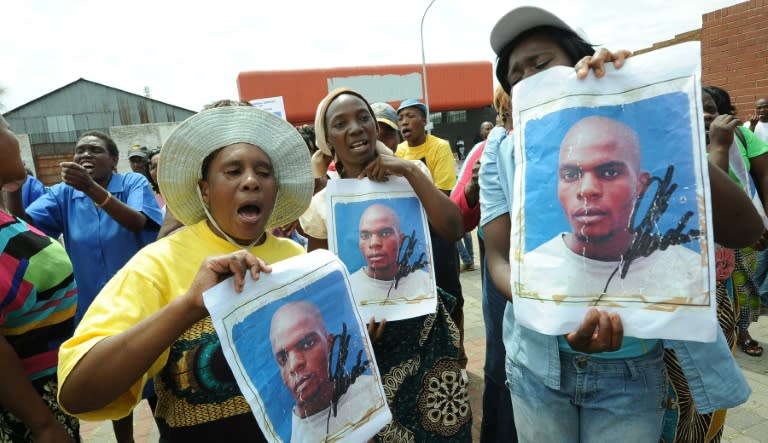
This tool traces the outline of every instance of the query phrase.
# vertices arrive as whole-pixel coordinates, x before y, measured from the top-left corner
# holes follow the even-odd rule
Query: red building
[[[282,96],[288,120],[293,124],[312,123],[318,103],[330,91],[338,87],[349,87],[361,93],[371,102],[385,101],[396,107],[403,99],[414,98],[425,99],[422,84],[423,65],[390,65],[383,66],[347,67],[320,69],[276,71],[251,71],[239,73],[237,80],[240,99],[247,101],[260,98]],[[430,112],[435,112],[483,108],[491,105],[493,90],[493,75],[491,62],[428,63],[427,74]]]

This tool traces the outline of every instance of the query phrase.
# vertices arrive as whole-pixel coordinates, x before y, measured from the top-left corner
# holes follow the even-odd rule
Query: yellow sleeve
[[[451,151],[450,146],[446,140],[439,140],[435,147],[428,150],[428,155],[433,158],[427,163],[432,165],[433,179],[437,188],[447,191],[451,191],[455,185],[456,181],[455,161]]]
[[[72,337],[61,345],[59,353],[58,376],[59,386],[63,385],[69,375],[83,357],[102,339],[119,334],[159,310],[168,303],[164,296],[156,278],[150,273],[142,271],[141,251],[105,285],[88,309]],[[144,374],[131,388],[112,402],[101,409],[76,415],[80,419],[96,421],[117,419],[127,416],[141,399],[142,391],[146,382],[163,368],[168,358],[167,348],[152,365],[148,373]]]

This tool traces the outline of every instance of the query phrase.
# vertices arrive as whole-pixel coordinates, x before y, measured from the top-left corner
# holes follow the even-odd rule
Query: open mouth
[[[243,206],[238,209],[238,214],[244,221],[249,222],[255,222],[259,220],[261,213],[261,209],[258,205],[249,204]]]
[[[84,161],[80,162],[80,164],[81,166],[90,172],[92,172],[95,167],[95,163],[94,163],[90,161]]]
[[[352,150],[364,150],[368,148],[369,144],[368,140],[363,140],[352,143],[349,148]]]

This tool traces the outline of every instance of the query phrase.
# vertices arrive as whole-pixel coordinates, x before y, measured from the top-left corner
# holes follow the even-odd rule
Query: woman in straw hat
[[[467,387],[459,359],[459,332],[449,313],[455,301],[451,295],[439,290],[437,313],[384,324],[384,318],[376,329],[372,318],[369,328],[373,339],[374,353],[382,375],[387,400],[394,420],[378,433],[375,441],[433,441],[458,442],[471,440],[471,412],[469,407]],[[386,181],[388,176],[401,176],[407,179],[424,207],[430,223],[445,239],[456,240],[463,234],[461,217],[458,209],[447,196],[435,187],[424,164],[419,161],[407,161],[393,156],[388,148],[377,140],[378,128],[374,112],[363,96],[352,90],[342,88],[333,91],[320,102],[315,119],[316,143],[322,152],[335,160],[337,171],[342,178],[368,178],[375,181]],[[324,189],[314,196],[309,209],[300,219],[303,230],[310,236],[310,249],[327,247],[327,234],[325,196]],[[444,387],[436,392],[429,380],[444,381]]]
[[[180,124],[166,141],[157,177],[169,208],[186,227],[144,248],[105,286],[87,312],[73,338],[62,344],[60,363],[60,400],[65,409],[86,420],[104,420],[125,416],[139,400],[143,384],[153,376],[158,399],[155,414],[161,424],[161,433],[167,441],[218,441],[224,436],[230,441],[263,441],[263,436],[222,355],[221,347],[203,302],[202,293],[226,277],[233,274],[236,291],[242,291],[244,278],[258,278],[259,272],[271,272],[270,264],[303,253],[303,249],[290,240],[277,238],[268,233],[269,228],[294,220],[307,208],[312,194],[312,174],[304,141],[290,124],[267,112],[245,106],[227,106],[202,111]]]
[[[620,316],[595,309],[588,311],[577,331],[559,337],[537,333],[516,323],[514,310],[509,305],[505,312],[503,332],[507,358],[506,367],[518,437],[521,442],[629,441],[644,442],[659,441],[667,402],[668,381],[661,347],[673,348],[691,379],[694,400],[701,411],[733,406],[746,400],[749,389],[734,362],[721,333],[716,343],[700,343],[665,340],[644,340],[624,336]],[[549,11],[528,6],[514,9],[501,17],[491,32],[491,45],[498,58],[495,76],[510,94],[514,84],[555,66],[575,66],[577,78],[585,78],[591,70],[597,78],[604,75],[606,62],[621,67],[629,53],[625,51],[615,53],[602,49],[596,52],[580,32]],[[481,223],[485,233],[488,271],[500,293],[512,301],[510,276],[511,176],[515,166],[512,139],[498,132],[490,135],[481,160],[480,183]],[[751,244],[761,228],[748,199],[740,196],[725,174],[709,164],[715,240],[733,244]],[[740,227],[723,216],[736,211],[743,217]],[[725,389],[719,378],[728,373],[729,384]]]

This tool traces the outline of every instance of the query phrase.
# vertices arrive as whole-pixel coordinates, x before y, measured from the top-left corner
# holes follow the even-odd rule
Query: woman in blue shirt
[[[25,210],[17,205],[21,200],[12,202],[14,213],[25,218],[50,236],[56,238],[62,234],[66,249],[73,263],[75,276],[79,291],[79,300],[76,321],[80,319],[104,284],[141,248],[155,239],[162,220],[162,215],[147,179],[140,174],[133,173],[121,174],[114,172],[119,158],[119,152],[115,143],[109,136],[97,131],[91,131],[83,134],[76,144],[73,161],[61,163],[62,182],[51,187],[50,191],[36,200]]]

